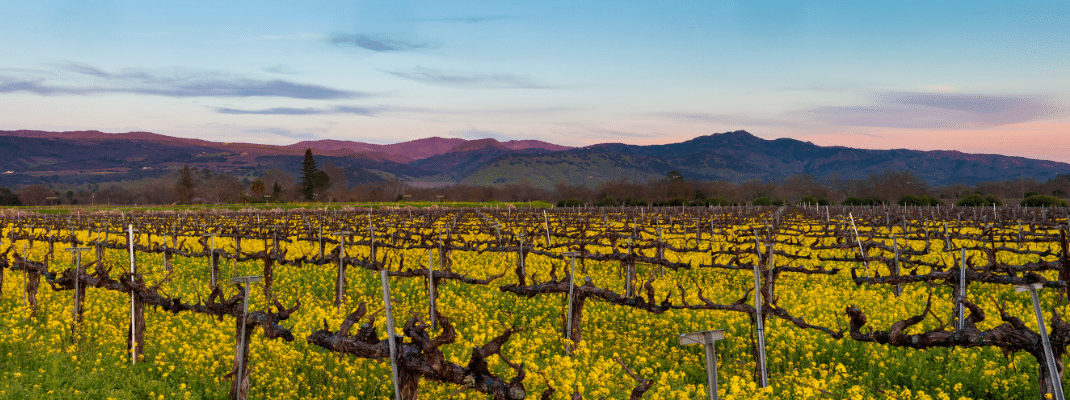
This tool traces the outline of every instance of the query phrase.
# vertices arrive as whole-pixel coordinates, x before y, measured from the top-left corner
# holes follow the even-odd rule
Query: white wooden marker
[[[218,283],[217,274],[218,267],[216,263],[216,260],[214,252],[214,238],[216,235],[216,233],[206,233],[201,236],[208,236],[210,243],[210,264],[211,268],[210,279],[210,287],[216,287]]]
[[[762,316],[762,305],[761,280],[760,271],[761,253],[762,253],[760,240],[756,228],[754,234],[759,261],[754,266],[755,304],[755,314],[758,357],[759,382],[759,387],[763,388],[767,386],[765,347],[764,322]],[[770,265],[767,260],[767,267]]]
[[[133,290],[131,290],[130,298],[131,300],[131,310],[130,314],[131,328],[130,336],[131,350],[131,358],[132,364],[136,364],[137,354],[136,336],[135,338],[136,326],[135,309],[136,307],[135,294]],[[134,229],[132,223],[128,227],[128,244],[130,260],[131,286],[132,288],[136,283],[135,275],[136,269],[134,247]]]
[[[548,218],[547,212],[544,210],[543,214],[544,214],[545,227],[546,231],[546,246],[549,251],[550,243],[550,234]]]
[[[860,254],[863,259],[863,264],[866,268],[868,274],[868,261],[865,260],[866,256],[864,249],[861,243],[857,228],[854,221],[853,217],[853,213],[849,213],[852,228],[856,238],[856,241],[858,245],[860,250]]]
[[[689,345],[698,344],[704,346],[706,355],[706,367],[708,382],[708,392],[710,400],[718,400],[718,389],[717,363],[714,345],[715,341],[725,339],[724,329],[717,330],[696,332],[679,335],[679,341],[680,345]]]
[[[1054,396],[1055,400],[1065,400],[1062,384],[1056,371],[1056,365],[1046,327],[1044,322],[1043,315],[1039,302],[1037,290],[1043,288],[1043,283],[1035,283],[1027,285],[1021,285],[1016,287],[1017,292],[1029,291],[1031,296],[1038,323],[1038,330],[1042,340],[1046,362],[1048,366],[1048,370],[1054,391]]]

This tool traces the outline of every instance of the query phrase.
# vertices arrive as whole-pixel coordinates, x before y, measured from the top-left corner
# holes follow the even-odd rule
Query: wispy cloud
[[[268,133],[274,135],[293,139],[304,140],[313,140],[319,138],[317,134],[309,132],[300,132],[277,128],[266,128],[262,129],[256,129],[247,131],[250,133]]]
[[[494,21],[518,19],[521,18],[517,16],[501,15],[495,16],[470,16],[456,17],[434,18],[412,19],[409,21],[422,22],[435,22],[458,23],[464,23],[473,24]]]
[[[744,114],[701,113],[667,112],[669,113],[658,113],[654,115],[666,118],[679,120],[726,125],[734,125],[744,127],[759,125],[763,126],[793,124],[794,122],[781,119],[752,116]]]
[[[1001,95],[901,92],[888,92],[875,95],[873,105],[855,106],[832,106],[818,107],[794,113],[801,117],[814,119],[833,125],[925,129],[983,129],[1018,123],[1056,118],[1067,115],[1065,106],[1047,95]]]
[[[500,141],[507,141],[516,139],[506,134],[495,131],[482,130],[473,128],[472,129],[461,131],[450,131],[447,133],[451,136],[457,137],[469,140],[474,140],[490,138]]]
[[[288,108],[284,107],[255,110],[246,110],[223,107],[215,109],[218,113],[240,115],[312,115],[325,114],[324,110],[309,108]]]
[[[433,84],[474,88],[512,88],[535,89],[546,89],[550,87],[521,76],[502,74],[464,74],[452,72],[445,72],[440,70],[425,68],[416,68],[409,71],[383,71],[390,74],[404,79]]]
[[[277,73],[275,74],[295,75],[300,73],[289,66],[285,64],[280,63],[273,66],[262,68],[261,70],[266,72]]]
[[[114,73],[91,65],[78,63],[53,64],[54,70],[38,72],[32,77],[13,74],[0,74],[0,93],[22,92],[48,96],[57,95],[140,94],[173,97],[277,97],[320,100],[345,99],[368,97],[366,93],[331,88],[326,86],[300,83],[284,80],[265,80],[234,76],[217,72],[176,70],[162,72],[137,69],[124,69]],[[74,74],[76,79],[70,80],[70,74]]]
[[[354,46],[377,52],[392,52],[409,51],[438,48],[438,46],[427,43],[410,40],[383,34],[336,34],[330,36],[327,40],[332,43],[338,45]]]
[[[381,110],[371,108],[347,106],[340,106],[331,108],[296,108],[282,107],[254,110],[239,109],[223,107],[215,108],[216,112],[224,114],[243,115],[312,115],[335,114],[354,114],[368,116],[372,116]]]
[[[656,132],[647,132],[643,133],[631,132],[609,129],[593,129],[589,131],[592,133],[591,137],[610,139],[627,138],[652,138],[666,135]]]

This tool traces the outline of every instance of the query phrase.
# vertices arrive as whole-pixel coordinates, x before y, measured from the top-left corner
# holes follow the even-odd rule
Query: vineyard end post
[[[1028,291],[1030,292],[1034,310],[1038,321],[1038,330],[1041,337],[1046,361],[1050,378],[1054,393],[1054,400],[1065,400],[1062,383],[1058,376],[1057,367],[1052,350],[1048,334],[1045,325],[1042,310],[1040,306],[1037,290],[1043,288],[1043,283],[1035,283],[1027,285],[1021,285],[1016,287],[1016,292]]]
[[[717,360],[714,345],[717,340],[725,339],[724,329],[717,330],[697,332],[682,334],[678,338],[680,345],[687,345],[698,344],[703,345],[705,352],[706,369],[708,381],[708,394],[710,400],[718,400],[718,394]]]
[[[139,332],[137,320],[137,310],[139,309],[134,288],[136,284],[136,267],[134,247],[134,234],[135,230],[132,224],[128,224],[128,245],[130,261],[130,273],[131,291],[130,298],[131,302],[130,321],[131,330],[130,334],[131,358],[132,364],[136,364],[138,353],[138,337],[141,332]]]

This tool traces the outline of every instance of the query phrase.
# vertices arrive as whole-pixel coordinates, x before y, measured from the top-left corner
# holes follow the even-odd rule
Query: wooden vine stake
[[[71,251],[75,264],[74,278],[75,284],[71,327],[72,341],[76,340],[77,324],[82,322],[83,306],[85,292],[85,288],[81,286],[82,276],[81,252],[93,250],[89,247],[70,247],[65,250]]]
[[[249,373],[247,370],[247,364],[249,352],[249,336],[251,336],[251,331],[247,330],[247,326],[249,285],[253,282],[257,282],[261,280],[262,276],[246,276],[244,277],[235,277],[230,279],[230,283],[242,284],[243,290],[243,310],[238,331],[239,335],[236,341],[235,354],[235,362],[237,367],[234,371],[234,375],[230,391],[231,399],[236,400],[243,400],[247,399],[249,387]]]
[[[9,267],[7,255],[7,251],[2,252],[4,253],[0,253],[0,299],[2,299],[3,290],[3,286],[4,270]],[[0,244],[2,244],[2,241],[0,241]]]
[[[430,330],[434,331],[436,323],[435,320],[437,291],[433,274],[434,270],[433,265],[433,253],[431,249],[428,249],[428,280],[429,302],[429,318]]]
[[[346,231],[340,231],[338,232],[334,232],[333,235],[339,236],[339,253],[338,257],[339,261],[337,271],[335,286],[335,294],[334,305],[336,308],[341,306],[346,294],[346,268],[344,260],[345,256],[345,243],[346,237],[352,232]]]
[[[894,263],[894,269],[893,276],[899,277],[900,273],[900,266],[899,251],[897,237],[893,232],[892,237],[893,241]],[[902,290],[901,283],[897,282],[895,286],[894,293],[897,298],[900,297]],[[904,229],[904,236],[906,234],[905,227]]]
[[[172,269],[172,259],[174,251],[178,248],[177,237],[177,226],[172,223],[172,236],[171,234],[172,242],[170,248],[165,249],[164,254],[164,262],[165,276],[170,276]]]
[[[965,323],[963,302],[966,298],[966,259],[965,248],[961,248],[959,275],[958,285],[956,287],[955,305],[956,327],[956,331],[959,332],[963,330]]]
[[[518,260],[517,272],[518,276],[518,281],[521,286],[526,286],[526,272],[525,268],[524,245],[525,234],[522,232],[518,235],[519,239]]]
[[[214,238],[216,235],[216,233],[207,233],[202,235],[209,238],[210,246],[210,261],[211,265],[210,280],[210,287],[215,288],[218,283],[218,257],[215,251],[214,242]]]
[[[630,298],[635,296],[635,291],[634,282],[636,278],[636,268],[633,251],[633,240],[634,236],[628,236],[628,248],[629,262],[628,260],[625,288],[625,296]]]
[[[397,340],[395,332],[392,306],[391,301],[388,272],[385,268],[380,271],[384,303],[384,307],[386,315],[387,333],[392,371],[392,378],[396,400],[401,400],[401,395],[397,361]]]
[[[576,263],[575,258],[581,254],[578,252],[566,252],[561,255],[571,258],[571,267],[569,279],[568,310],[566,316],[566,329],[564,333],[565,338],[572,339],[573,328],[574,320],[573,322],[574,301],[573,303],[575,284],[575,269]],[[567,344],[565,350],[566,355],[570,354],[572,348]]]

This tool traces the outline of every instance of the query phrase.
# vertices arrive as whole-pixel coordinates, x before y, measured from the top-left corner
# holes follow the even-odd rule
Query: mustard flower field
[[[441,209],[158,212],[51,215],[5,213],[0,237],[0,398],[23,399],[388,399],[395,398],[381,270],[388,278],[398,364],[409,383],[401,393],[427,399],[547,398],[622,399],[707,399],[705,356],[702,346],[681,346],[680,334],[722,329],[726,338],[715,342],[720,399],[1044,399],[1061,378],[1062,356],[1070,339],[1065,292],[1067,278],[1065,210],[847,207],[656,209]],[[1059,371],[1051,380],[1029,290],[1034,283]],[[761,388],[755,317],[755,276],[760,287],[767,386]],[[144,308],[137,361],[131,362],[131,294]],[[242,312],[243,290],[231,277],[261,276],[248,287],[248,314]],[[76,287],[84,291],[81,322],[75,322]],[[248,341],[247,359],[239,357],[243,314]],[[431,318],[429,282],[434,282],[436,317]],[[72,247],[82,247],[80,271]],[[137,274],[129,274],[132,252]]]

